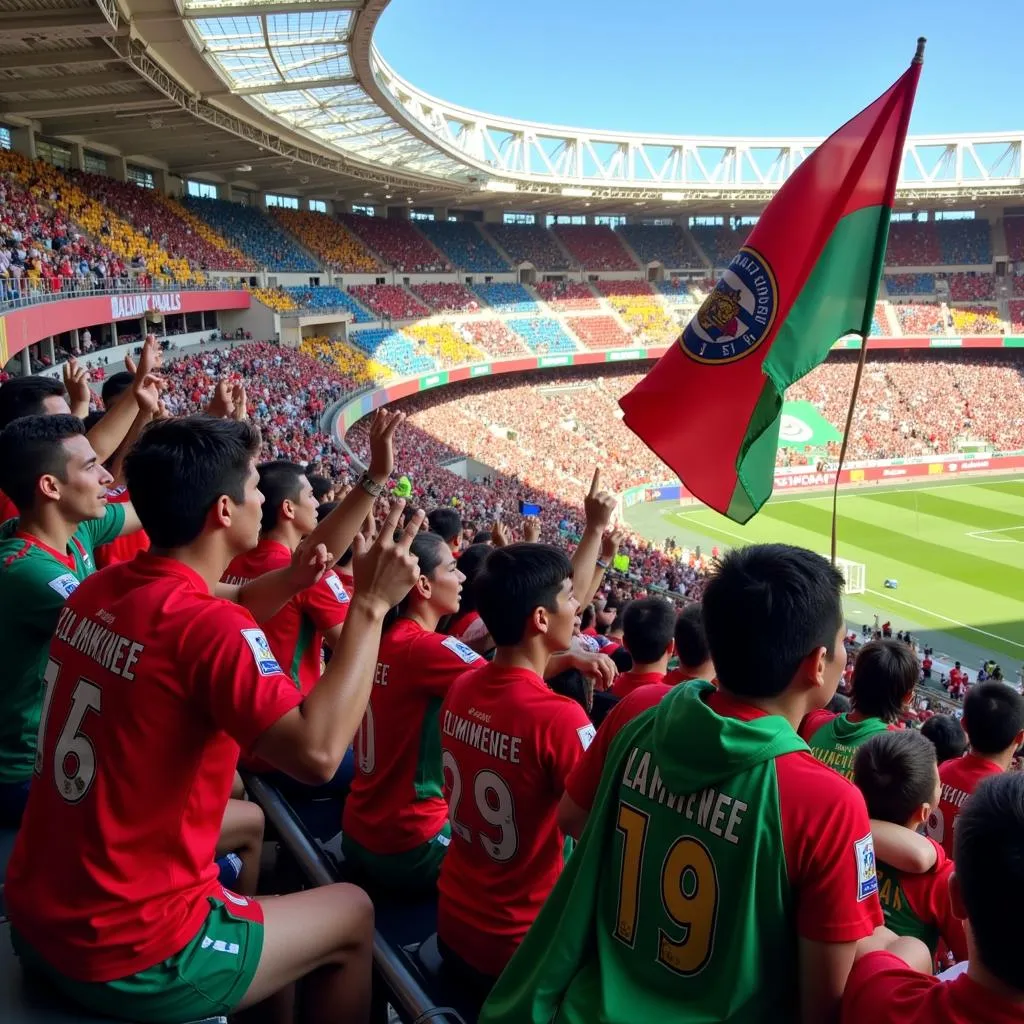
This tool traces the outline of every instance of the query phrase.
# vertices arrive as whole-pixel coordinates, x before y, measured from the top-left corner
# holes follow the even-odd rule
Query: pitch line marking
[[[953,624],[960,628],[968,630],[1016,647],[1024,650],[1024,643],[1020,643],[999,635],[972,626],[950,617],[908,602],[897,599],[878,591],[866,587],[866,592],[883,599],[912,609],[943,620]]]
[[[966,533],[966,536],[972,538],[982,541],[994,543],[1021,543],[1018,539],[993,536],[988,536],[992,534],[999,534],[1017,531],[1024,530],[1024,525],[988,530],[973,531]]]

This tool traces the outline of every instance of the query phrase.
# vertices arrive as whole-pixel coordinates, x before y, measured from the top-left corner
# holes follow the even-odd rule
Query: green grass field
[[[859,610],[863,622],[869,612],[892,618],[895,627],[946,635],[945,649],[964,659],[981,651],[1007,656],[1011,662],[1024,662],[1024,480],[1002,478],[983,482],[906,485],[839,493],[838,556],[866,564],[866,595],[847,598],[847,615]],[[680,542],[727,545],[773,541],[796,544],[828,554],[831,528],[831,493],[811,496],[778,495],[749,523],[742,527],[703,507],[664,502],[629,509],[628,521],[655,542],[674,535]],[[896,591],[883,588],[886,578],[899,580]]]

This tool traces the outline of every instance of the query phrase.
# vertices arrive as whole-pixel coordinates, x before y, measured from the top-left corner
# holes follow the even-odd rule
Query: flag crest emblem
[[[774,274],[765,259],[752,248],[745,246],[736,255],[720,281],[707,297],[696,315],[687,326],[680,339],[683,351],[693,359],[704,364],[732,363],[750,354],[769,336],[778,306],[778,291]]]

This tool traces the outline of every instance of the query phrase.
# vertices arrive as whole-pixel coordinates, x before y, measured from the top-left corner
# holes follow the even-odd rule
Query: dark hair
[[[606,603],[605,612],[611,610],[615,612],[614,617],[611,622],[605,629],[603,635],[614,633],[623,632],[625,615],[626,611],[629,606],[630,602],[628,601],[620,603],[610,601]]]
[[[673,640],[676,617],[674,607],[664,598],[650,597],[631,602],[623,615],[624,645],[630,653],[635,663],[648,664],[655,662],[665,655]]]
[[[313,494],[318,503],[322,502],[324,498],[330,491],[334,489],[334,482],[325,476],[317,474],[310,475],[306,474],[313,491]]]
[[[452,556],[445,540],[438,535],[428,531],[420,531],[413,539],[410,546],[411,553],[419,560],[419,576],[430,577],[439,566],[446,562],[450,562]],[[397,621],[407,608],[413,589],[410,590],[397,605],[391,607],[385,615],[383,622],[382,631],[386,631]]]
[[[536,608],[541,607],[553,612],[557,606],[557,597],[565,580],[572,577],[572,565],[564,551],[549,545],[537,543],[516,543],[490,552],[474,584],[478,611],[496,645],[502,647],[515,645],[523,639],[528,621]]]
[[[580,630],[584,631],[592,627],[596,619],[596,611],[593,604],[588,604],[581,612],[581,617]]]
[[[852,678],[851,704],[859,714],[892,723],[898,721],[906,703],[907,697],[912,693],[920,678],[918,659],[914,651],[901,641],[891,639],[871,640],[861,648],[856,657]]]
[[[472,545],[485,545],[489,547],[491,546],[491,535],[490,531],[480,531],[475,533],[472,540]]]
[[[317,517],[318,523],[321,522],[341,504],[337,501],[332,501],[330,502],[323,502],[318,505],[317,512]]]
[[[870,818],[904,825],[924,803],[933,801],[935,795],[937,762],[935,749],[931,742],[914,730],[891,730],[875,735],[859,746],[854,757],[853,780],[864,796]]]
[[[919,732],[935,745],[938,764],[961,757],[967,747],[967,737],[960,722],[950,715],[944,714],[936,714],[926,720],[922,725]]]
[[[460,537],[462,532],[462,520],[458,512],[449,507],[440,507],[431,511],[427,517],[430,531],[440,536],[446,541],[451,541]]]
[[[693,668],[701,667],[709,658],[709,650],[703,622],[703,612],[700,603],[686,605],[679,613],[675,622],[674,635],[677,655],[682,666]]]
[[[32,508],[38,481],[44,475],[52,475],[66,482],[68,455],[63,443],[67,439],[85,434],[84,423],[74,415],[40,415],[18,417],[0,431],[0,488],[21,512]]]
[[[60,381],[49,377],[37,376],[25,376],[7,380],[0,385],[0,429],[19,418],[43,415],[45,411],[45,399],[52,397],[64,397],[65,393],[63,385]]]
[[[1017,735],[1024,727],[1024,698],[1002,682],[994,681],[976,684],[969,689],[963,703],[963,726],[973,751],[983,755],[994,755],[1002,753],[1012,745]]]
[[[89,411],[82,421],[87,434],[95,425],[101,421],[105,414],[105,410],[94,409]]]
[[[155,548],[168,549],[187,545],[202,534],[208,512],[220,497],[225,495],[238,505],[244,501],[246,482],[252,460],[259,454],[261,443],[260,431],[248,420],[219,419],[202,414],[154,422],[148,427],[125,460],[126,482],[139,517]]]
[[[104,381],[101,391],[101,395],[105,408],[109,408],[123,393],[131,388],[134,382],[134,375],[127,371],[120,371],[113,374]]]
[[[844,714],[850,711],[852,706],[848,697],[843,694],[836,692],[827,704],[824,709],[835,714]]]
[[[494,549],[488,544],[473,544],[461,553],[458,560],[459,569],[466,578],[461,594],[458,615],[477,610],[476,581],[488,557]]]
[[[776,697],[788,688],[802,661],[818,648],[824,648],[830,657],[835,657],[836,633],[843,621],[841,598],[844,577],[823,557],[805,549],[781,544],[757,544],[730,550],[720,559],[703,596],[703,618],[709,648],[719,681],[725,689],[738,695],[757,698]]]
[[[301,484],[306,475],[302,466],[286,460],[278,460],[260,464],[257,468],[259,475],[259,488],[265,499],[262,509],[261,530],[265,532],[275,529],[279,522],[281,507],[284,501],[289,500],[294,502],[298,500],[301,492]]]
[[[954,832],[954,860],[956,872],[979,958],[986,969],[1000,981],[1018,993],[1024,993],[1024,961],[1020,954],[1019,931],[1024,915],[1024,773],[1004,773],[984,779],[968,799],[957,817]]]

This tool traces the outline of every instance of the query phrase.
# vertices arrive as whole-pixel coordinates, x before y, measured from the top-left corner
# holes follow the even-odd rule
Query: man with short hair
[[[364,892],[343,884],[256,902],[220,887],[212,860],[241,747],[311,785],[330,780],[349,745],[366,707],[384,613],[413,585],[418,565],[407,549],[423,515],[414,516],[403,536],[394,539],[403,504],[395,503],[374,546],[356,538],[357,591],[342,638],[323,679],[306,697],[282,671],[252,613],[217,594],[238,594],[217,584],[231,559],[257,543],[262,505],[255,460],[262,444],[258,430],[246,422],[201,416],[161,422],[149,428],[126,461],[127,483],[153,549],[86,580],[61,611],[47,669],[48,689],[34,784],[6,877],[5,895],[19,955],[54,988],[92,1013],[141,1020],[190,1020],[244,1010],[315,970],[316,978],[301,1000],[303,1021],[345,1020],[365,1024],[370,1012],[373,910]],[[310,584],[329,564],[323,547],[296,560],[292,592]],[[265,592],[266,575],[240,592]]]
[[[928,835],[941,844],[948,857],[953,855],[957,819],[966,801],[982,779],[1007,771],[1024,740],[1024,698],[1002,682],[993,682],[974,684],[965,698],[962,723],[969,745],[967,754],[940,765],[941,799],[927,822]]]
[[[815,757],[851,780],[853,773],[853,758],[857,748],[870,737],[886,730],[897,728],[905,710],[913,698],[914,689],[919,681],[919,668],[916,654],[902,642],[891,638],[869,641],[858,653],[853,667],[851,700],[852,711],[838,715],[823,709],[808,715],[799,730]]]
[[[697,682],[669,689],[658,685],[640,688],[615,706],[600,731],[610,733],[602,770],[592,770],[598,742],[584,756],[566,789],[584,812],[586,829],[555,889],[482,1010],[479,1024],[582,1024],[587,1021],[676,1020],[683,1005],[695,1021],[796,1021],[819,1024],[834,1020],[857,943],[881,924],[871,831],[863,798],[853,785],[815,760],[795,731],[803,717],[832,698],[845,663],[842,576],[824,558],[802,549],[772,543],[737,549],[723,557],[704,594],[704,622],[720,688]],[[590,787],[573,785],[577,774],[593,780]]]
[[[679,613],[674,628],[675,651],[679,662],[678,667],[667,672],[664,681],[668,686],[673,686],[696,679],[700,679],[715,683],[715,673],[704,628],[702,606],[698,603],[687,604]]]
[[[306,473],[309,481],[314,499],[318,505],[334,501],[335,497],[335,484],[327,477],[322,475]]]
[[[458,554],[461,549],[462,527],[461,516],[454,508],[443,506],[433,509],[428,515],[429,529],[442,537],[449,546],[454,554]]]
[[[969,956],[966,969],[948,981],[933,976],[926,949],[914,941],[882,933],[864,942],[858,950],[858,959],[849,976],[843,999],[842,1024],[1018,1024],[1024,1017],[1024,962],[1020,954],[1020,923],[1024,918],[1024,775],[1016,773],[985,778],[966,803],[958,821],[954,855],[955,871],[948,888],[954,915],[970,924],[966,931]]]
[[[611,691],[612,695],[620,699],[639,687],[664,681],[668,663],[674,649],[674,633],[676,616],[673,606],[663,598],[645,598],[630,602],[623,615],[623,630],[624,646],[633,660],[632,669],[616,676]]]
[[[579,703],[552,692],[543,679],[551,657],[569,648],[579,605],[573,593],[573,567],[562,550],[543,544],[518,543],[492,551],[474,583],[479,613],[496,645],[495,659],[460,676],[447,692],[441,710],[441,739],[452,836],[439,876],[438,939],[446,962],[468,988],[483,997],[526,933],[563,866],[563,837],[555,821],[557,803],[567,778],[595,731]]]

